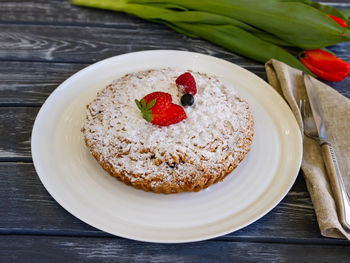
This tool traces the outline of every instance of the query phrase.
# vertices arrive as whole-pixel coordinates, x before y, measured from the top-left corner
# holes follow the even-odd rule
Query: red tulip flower
[[[341,81],[346,78],[349,74],[350,65],[346,62],[327,52],[321,49],[316,49],[314,50],[308,50],[303,52],[300,57],[301,62],[314,74],[321,79],[329,81]],[[328,16],[336,22],[341,26],[345,28],[349,25],[342,19],[338,17],[334,16],[328,14]]]
[[[341,26],[345,28],[347,27],[347,23],[342,19],[338,17],[327,14],[327,16],[334,20],[336,22]]]
[[[300,61],[314,74],[321,79],[329,81],[341,81],[346,78],[349,74],[350,64],[345,61],[340,59],[333,55],[321,49],[317,49],[313,50],[308,50],[303,52],[300,57]]]

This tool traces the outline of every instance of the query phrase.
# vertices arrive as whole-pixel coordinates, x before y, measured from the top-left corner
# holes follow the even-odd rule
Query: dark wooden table
[[[278,206],[261,219],[245,228],[233,233],[207,241],[183,244],[159,244],[139,242],[113,236],[98,230],[82,222],[64,210],[48,193],[40,182],[32,163],[30,140],[32,126],[38,111],[45,100],[60,83],[74,73],[92,63],[112,56],[141,50],[162,49],[188,50],[219,57],[237,64],[266,79],[263,65],[237,55],[205,41],[187,38],[161,25],[147,22],[125,14],[72,6],[65,0],[0,0],[0,200],[0,262],[117,262],[121,261],[136,262],[229,262],[233,261],[280,262],[291,261],[350,262],[350,243],[344,240],[324,238],[320,234],[312,204],[301,173],[292,189]],[[330,47],[341,58],[350,62],[350,42]],[[350,98],[350,76],[344,82],[329,84]],[[350,8],[349,0],[329,1],[338,8]]]

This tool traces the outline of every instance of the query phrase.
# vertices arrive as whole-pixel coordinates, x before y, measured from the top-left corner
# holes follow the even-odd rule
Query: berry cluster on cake
[[[254,132],[254,121],[247,102],[239,96],[233,88],[225,86],[216,76],[202,73],[189,71],[185,73],[171,68],[164,68],[137,72],[128,74],[118,79],[97,94],[96,98],[87,106],[87,116],[82,130],[86,144],[92,154],[104,169],[119,180],[136,188],[159,193],[177,193],[185,191],[198,191],[222,180],[236,168],[250,150]]]

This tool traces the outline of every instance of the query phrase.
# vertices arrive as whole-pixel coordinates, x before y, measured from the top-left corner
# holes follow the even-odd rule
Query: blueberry
[[[181,98],[181,102],[183,106],[189,106],[193,105],[194,101],[194,99],[193,95],[192,95],[188,93],[189,94],[184,94]]]
[[[175,163],[171,163],[167,162],[166,163],[169,167],[173,169],[173,168],[177,168],[178,165],[174,162]]]

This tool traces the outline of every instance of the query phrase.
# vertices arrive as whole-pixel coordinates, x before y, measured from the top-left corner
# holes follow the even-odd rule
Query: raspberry
[[[176,81],[175,81],[177,86],[180,90],[182,92],[185,94],[189,93],[190,94],[195,95],[197,92],[196,83],[194,78],[191,73],[187,72],[185,72],[176,79]]]

